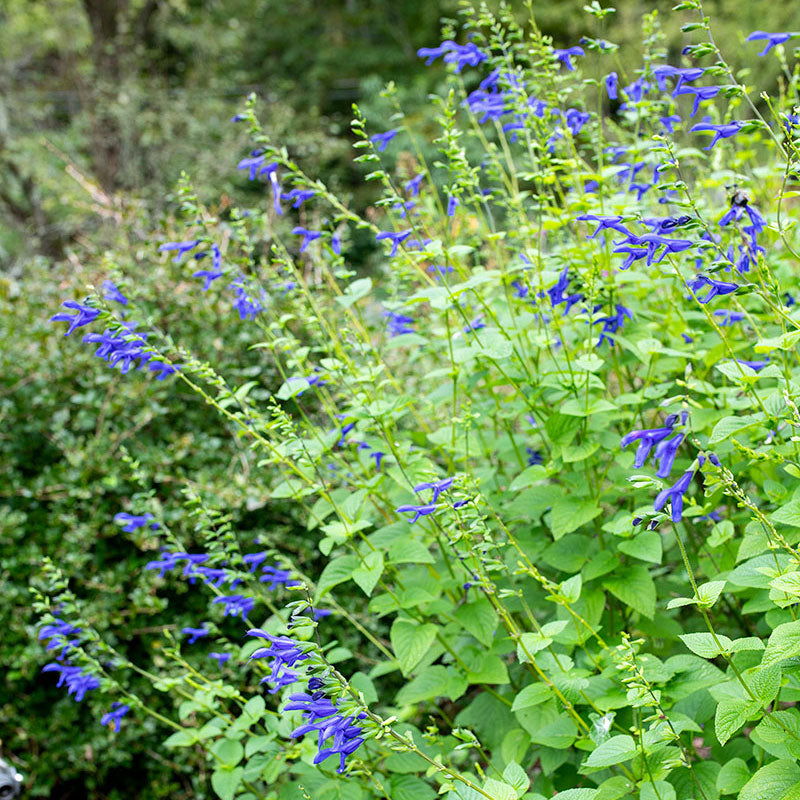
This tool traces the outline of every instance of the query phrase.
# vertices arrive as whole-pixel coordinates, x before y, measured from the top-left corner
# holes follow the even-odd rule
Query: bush
[[[798,319],[792,281],[798,245],[791,219],[799,121],[790,108],[798,78],[786,66],[786,92],[758,104],[719,51],[699,1],[679,5],[690,38],[681,67],[665,66],[658,17],[645,17],[642,68],[631,76],[616,75],[614,44],[589,37],[573,48],[555,49],[533,24],[521,29],[506,12],[466,11],[463,44],[448,30],[443,45],[419,53],[450,64],[449,90],[433,100],[438,153],[433,162],[389,87],[394,129],[374,131],[355,108],[356,148],[380,197],[365,215],[351,209],[262,132],[251,101],[238,119],[250,129],[255,149],[238,164],[266,193],[258,208],[205,209],[185,183],[179,192],[185,227],[160,246],[172,260],[157,283],[176,313],[159,308],[154,288],[119,281],[126,317],[111,291],[94,293],[62,314],[136,388],[163,378],[156,393],[195,394],[219,414],[238,449],[232,488],[207,462],[210,486],[181,474],[182,500],[128,459],[129,515],[118,519],[149,559],[132,577],[159,615],[158,637],[135,649],[110,617],[86,613],[93,600],[71,564],[46,561],[34,594],[54,673],[75,699],[104,697],[104,723],[124,731],[158,724],[183,765],[195,769],[194,793],[241,798],[555,798],[577,800],[795,797],[800,786],[798,567]],[[370,238],[384,246],[385,266],[370,276],[354,274],[348,256]],[[792,33],[750,35],[783,63]],[[255,495],[269,516],[251,521],[231,507]],[[199,320],[225,306],[232,320],[211,333]],[[587,5],[598,27],[610,11]]]

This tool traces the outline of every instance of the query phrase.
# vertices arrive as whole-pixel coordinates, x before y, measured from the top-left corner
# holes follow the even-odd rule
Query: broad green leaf
[[[756,414],[754,415],[731,416],[722,418],[715,426],[709,439],[709,444],[713,445],[723,441],[734,433],[745,429],[762,422],[763,418],[763,414]]]
[[[425,545],[416,539],[407,536],[394,541],[390,546],[388,552],[388,559],[392,564],[409,563],[434,563],[435,559]]]
[[[773,664],[800,654],[800,620],[778,625],[773,631],[769,638],[762,660],[763,665]]]
[[[795,527],[800,527],[800,500],[793,500],[788,503],[780,507],[771,513],[771,521]]]
[[[238,740],[228,739],[222,739],[215,744],[211,749],[211,751],[222,765],[232,768],[238,765],[244,755],[244,748]]]
[[[637,559],[658,564],[660,564],[662,559],[662,543],[660,534],[654,531],[644,531],[636,536],[635,538],[618,542],[617,547],[623,553]]]
[[[600,514],[602,510],[590,500],[568,496],[559,498],[553,503],[550,516],[550,525],[555,541],[589,522]]]
[[[233,800],[240,785],[242,780],[243,770],[241,766],[231,770],[218,769],[213,772],[211,776],[211,783],[212,787],[217,794],[220,800]]]
[[[601,744],[592,752],[584,763],[584,767],[599,768],[604,768],[630,760],[637,754],[637,747],[633,737],[626,735],[616,735]]]
[[[497,614],[488,600],[482,598],[474,602],[467,603],[459,607],[454,616],[463,627],[481,643],[487,646],[491,645],[493,641],[498,622]]]
[[[544,702],[548,699],[553,696],[553,692],[547,684],[543,683],[535,683],[527,686],[518,693],[512,705],[512,711],[515,711],[535,706]]]
[[[656,592],[654,583],[646,567],[639,565],[635,565],[622,570],[617,571],[603,581],[603,586],[612,594],[624,603],[647,618],[652,619],[655,613]]]
[[[190,746],[198,742],[198,738],[194,730],[182,730],[174,733],[164,741],[164,745],[167,747],[183,747]]]
[[[505,684],[509,682],[509,676],[505,663],[496,655],[487,652],[475,669],[468,671],[467,676],[470,683],[501,684]]]
[[[330,589],[339,584],[350,579],[355,569],[359,568],[361,562],[355,555],[339,556],[328,563],[319,578],[317,586],[317,599],[319,599],[327,593]]]
[[[495,800],[515,800],[518,796],[514,787],[508,784],[489,777],[484,783],[483,790]]]
[[[511,761],[506,766],[503,772],[503,780],[514,788],[516,798],[522,797],[530,786],[530,779],[524,769],[516,761]]]
[[[782,759],[768,764],[757,771],[753,776],[742,788],[739,794],[738,800],[779,800],[792,787],[800,781],[800,767],[793,761]]]
[[[415,622],[405,619],[396,619],[392,625],[390,635],[392,646],[404,676],[408,676],[414,668],[420,661],[428,650],[436,637],[436,625],[429,623],[421,625]]]
[[[724,745],[737,730],[751,717],[759,711],[760,705],[757,701],[741,700],[723,700],[718,704],[715,715],[715,733],[720,744]]]
[[[666,781],[662,780],[658,780],[654,782],[646,782],[642,784],[640,789],[639,800],[676,800],[676,792],[674,787]]]
[[[552,800],[595,800],[598,794],[598,790],[593,788],[581,788],[577,789],[571,789],[561,792],[560,792],[553,796]]]
[[[393,775],[391,779],[391,790],[390,797],[394,800],[434,800],[436,793],[430,785],[414,775]]]
[[[342,295],[335,298],[337,303],[346,308],[350,306],[369,293],[372,289],[372,280],[369,277],[356,280],[349,284]]]
[[[721,794],[735,794],[744,786],[751,776],[750,770],[745,762],[740,758],[734,758],[722,765],[720,772],[717,779],[717,787]]]
[[[375,550],[368,553],[358,568],[353,571],[352,576],[353,581],[362,589],[367,596],[371,595],[382,574],[384,565],[382,551]]]
[[[694,653],[704,658],[713,658],[724,652],[730,652],[732,641],[727,637],[719,634],[713,635],[709,632],[697,632],[699,633],[681,634],[680,638],[688,648]]]

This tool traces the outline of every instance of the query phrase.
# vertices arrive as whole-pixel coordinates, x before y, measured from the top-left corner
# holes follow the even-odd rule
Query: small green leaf
[[[800,767],[793,761],[782,759],[770,763],[758,770],[753,776],[742,788],[739,794],[738,800],[778,800],[792,787],[800,781]]]
[[[503,772],[503,778],[505,782],[514,788],[516,798],[522,797],[530,786],[530,779],[524,769],[516,761],[510,761],[506,766]]]
[[[637,754],[637,748],[634,739],[627,735],[618,735],[612,737],[598,746],[589,756],[584,763],[584,767],[603,768],[622,763],[631,759]]]
[[[364,558],[363,562],[358,568],[353,571],[352,576],[353,581],[362,589],[367,596],[371,595],[382,574],[384,566],[383,552],[377,551],[370,551]]]
[[[408,676],[414,668],[421,660],[432,644],[436,636],[436,625],[430,623],[421,625],[408,619],[396,619],[392,625],[390,635],[392,645],[404,676]]]
[[[708,659],[713,658],[724,652],[730,652],[732,642],[728,637],[718,634],[715,636],[708,632],[701,632],[697,633],[683,634],[679,637],[689,649],[695,654]]]
[[[632,539],[620,541],[617,545],[618,550],[625,554],[637,559],[658,564],[660,564],[662,559],[662,544],[661,537],[656,531],[644,531]]]
[[[211,781],[212,787],[217,794],[220,800],[233,800],[242,780],[243,770],[242,766],[231,770],[218,769],[213,772],[211,776]]]
[[[763,665],[773,664],[800,654],[800,620],[778,625],[773,631],[769,638],[762,660]]]
[[[647,618],[652,619],[655,613],[656,590],[652,579],[646,567],[638,564],[617,572],[603,581],[603,586],[616,597],[624,603]]]
[[[723,794],[734,794],[740,791],[745,784],[750,779],[751,775],[746,763],[740,758],[734,758],[722,765],[720,772],[717,778],[717,789]]]

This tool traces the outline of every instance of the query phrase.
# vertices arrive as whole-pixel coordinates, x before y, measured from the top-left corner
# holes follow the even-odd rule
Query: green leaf
[[[658,781],[644,783],[641,787],[639,796],[639,800],[676,800],[676,790],[671,784],[663,780],[656,780]]]
[[[761,705],[756,701],[732,699],[733,700],[723,700],[718,704],[715,715],[715,733],[720,744],[724,745],[737,730],[751,717],[759,711]]]
[[[190,746],[198,742],[198,738],[195,731],[191,730],[182,730],[174,733],[164,741],[164,745],[167,747],[183,747]]]
[[[788,503],[775,510],[771,515],[772,521],[794,527],[800,527],[800,500],[793,500]]]
[[[709,632],[698,632],[700,633],[681,634],[679,638],[683,641],[686,646],[695,654],[708,659],[713,658],[724,652],[730,652],[732,642],[729,638],[723,635],[717,634],[716,638]]]
[[[530,786],[530,779],[524,769],[516,761],[510,761],[506,766],[503,772],[503,778],[506,783],[513,787],[516,799],[522,797]]]
[[[388,558],[390,562],[394,564],[405,563],[434,563],[435,559],[426,546],[419,541],[408,536],[398,539],[391,544],[388,551]]]
[[[487,646],[491,645],[493,641],[498,622],[497,615],[491,604],[484,597],[474,602],[467,603],[459,607],[454,616],[463,627],[481,643]]]
[[[718,790],[723,794],[734,794],[740,791],[745,784],[750,779],[751,775],[746,763],[740,758],[734,758],[722,765],[722,766],[716,782]]]
[[[796,656],[800,654],[800,620],[778,625],[773,631],[769,638],[762,660],[762,665],[769,665]]]
[[[411,681],[401,688],[396,697],[396,705],[412,704],[433,699],[438,696],[446,696],[450,678],[450,674],[447,667],[439,665],[435,665],[426,668]]]
[[[354,570],[360,566],[360,560],[354,555],[347,555],[338,557],[329,562],[324,569],[319,579],[317,586],[317,599],[319,599],[332,588],[341,583],[350,579]]]
[[[238,765],[244,755],[244,749],[239,741],[231,739],[222,739],[215,744],[210,750],[222,764],[227,767],[232,768]]]
[[[352,579],[364,592],[367,596],[371,595],[382,574],[384,565],[383,556],[382,552],[377,550],[368,552],[364,559],[364,563],[352,572]]]
[[[516,697],[512,706],[512,711],[533,707],[542,703],[554,695],[552,691],[545,683],[534,683],[524,688]]]
[[[662,559],[662,543],[660,534],[654,531],[646,531],[641,533],[632,539],[620,541],[617,545],[617,549],[627,555],[645,561],[660,564]]]
[[[550,525],[555,541],[589,522],[600,514],[602,510],[590,500],[567,496],[559,498],[553,503],[550,516]]]
[[[773,664],[768,666],[763,665],[746,671],[743,676],[750,689],[761,701],[764,706],[769,705],[777,694],[781,684],[781,669],[779,664]]]
[[[390,635],[392,645],[404,676],[408,676],[414,668],[421,660],[432,644],[436,636],[436,625],[429,623],[421,625],[408,619],[396,619],[392,625]]]
[[[369,293],[372,289],[372,280],[369,277],[356,280],[349,284],[342,296],[335,297],[337,303],[346,308],[350,306]]]
[[[539,465],[534,465],[528,467],[521,473],[515,477],[509,486],[509,491],[514,491],[531,486],[543,480],[547,477],[547,472],[543,466]]]
[[[486,653],[475,670],[468,670],[467,677],[470,683],[501,684],[509,683],[509,676],[505,663],[496,655],[490,653]]]
[[[254,722],[260,720],[264,714],[266,707],[264,697],[257,695],[248,700],[243,709],[242,713],[248,717]]]
[[[590,788],[580,788],[578,789],[571,789],[560,792],[553,796],[552,800],[595,800],[598,794],[598,789]]]
[[[394,800],[434,800],[436,793],[431,786],[415,776],[411,775],[393,775],[391,779],[391,792],[390,797]]]
[[[782,797],[787,791],[800,781],[800,767],[793,761],[782,759],[768,764],[757,771],[753,776],[742,788],[739,794],[738,800],[775,800]]]
[[[243,772],[243,767],[238,767],[232,770],[216,769],[211,776],[211,783],[214,790],[221,800],[233,800],[234,797],[241,783]]]
[[[592,752],[584,763],[584,767],[599,768],[604,768],[630,760],[637,754],[637,748],[634,739],[627,735],[616,735],[601,744]]]
[[[763,414],[752,415],[732,416],[722,418],[715,426],[709,439],[709,444],[716,444],[723,441],[734,433],[763,422]]]
[[[652,619],[655,613],[656,592],[654,583],[646,567],[639,565],[634,565],[618,572],[614,575],[604,580],[603,585],[608,591],[624,603],[647,618]]]

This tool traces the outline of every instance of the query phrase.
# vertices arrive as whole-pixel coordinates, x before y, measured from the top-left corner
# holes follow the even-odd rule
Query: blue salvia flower
[[[242,557],[243,562],[249,566],[249,572],[254,573],[259,565],[268,558],[268,554],[265,550],[261,552],[246,554]]]
[[[393,311],[385,310],[384,315],[387,319],[387,326],[391,337],[394,337],[409,333],[416,333],[413,325],[415,321],[412,317]]]
[[[174,242],[170,242],[163,244],[159,247],[159,252],[163,252],[176,251],[176,255],[173,259],[173,263],[178,263],[186,252],[188,252],[195,248],[200,244],[200,240],[192,240],[194,241]]]
[[[145,364],[153,358],[153,354],[144,351],[143,346],[148,334],[140,334],[134,331],[135,323],[125,322],[120,324],[125,332],[116,332],[110,329],[101,333],[87,333],[81,341],[99,345],[94,355],[108,362],[113,369],[118,363],[122,374],[126,374],[135,364],[137,369],[143,368]]]
[[[426,58],[426,65],[431,65],[437,58],[444,57],[444,63],[455,64],[455,72],[460,73],[465,66],[476,66],[487,59],[487,55],[482,52],[474,43],[470,42],[465,45],[459,45],[451,40],[446,40],[437,48],[421,48],[417,51],[417,55],[422,58]]]
[[[677,451],[685,437],[684,433],[678,433],[673,438],[662,440],[657,446],[654,455],[654,461],[659,464],[656,475],[661,478],[667,478],[670,473],[676,457]]]
[[[739,322],[744,319],[745,315],[743,312],[736,312],[728,310],[718,310],[713,312],[714,316],[720,317],[720,326],[732,326],[734,323]]]
[[[178,567],[183,554],[179,553],[173,553],[163,550],[160,558],[148,562],[145,566],[145,570],[159,570],[159,576],[163,578],[167,572],[172,570]]]
[[[579,293],[574,293],[570,295],[565,294],[568,290],[569,283],[568,272],[568,266],[565,266],[559,275],[557,282],[545,291],[548,296],[552,307],[554,308],[563,303],[567,304],[564,315],[568,313],[572,306],[583,299],[583,295]]]
[[[678,253],[690,248],[695,244],[691,240],[669,239],[657,233],[649,233],[638,236],[631,233],[628,237],[628,245],[620,245],[612,252],[619,253],[627,252],[629,255],[625,265],[621,269],[626,269],[630,261],[645,257],[647,265],[650,266],[654,263],[661,263],[668,254]],[[642,245],[646,249],[642,257],[641,249]],[[657,253],[663,247],[661,254],[656,258]]]
[[[659,118],[659,122],[663,125],[666,131],[671,134],[674,134],[674,126],[682,121],[681,117],[676,114],[665,116]]]
[[[210,632],[204,625],[200,628],[196,628],[188,626],[182,628],[181,632],[189,637],[188,640],[188,644],[194,644],[199,639],[208,636]]]
[[[242,278],[228,286],[235,291],[236,295],[232,303],[232,307],[237,310],[242,320],[255,317],[263,308],[260,302],[249,293]]]
[[[111,710],[107,712],[101,717],[100,724],[103,726],[113,724],[115,734],[119,732],[121,719],[129,712],[131,706],[118,702],[113,702],[111,706]]]
[[[729,123],[717,125],[706,123],[698,123],[691,128],[688,132],[710,131],[715,134],[708,146],[703,149],[711,150],[719,140],[730,138],[736,135],[742,128],[744,123],[738,121],[734,121]]]
[[[300,208],[305,201],[310,199],[316,195],[315,190],[305,190],[296,188],[287,193],[282,195],[282,199],[289,201],[292,201],[292,208]]]
[[[208,654],[209,659],[210,658],[217,661],[220,666],[229,661],[232,657],[230,653],[222,653],[212,652]]]
[[[153,515],[149,512],[142,515],[133,515],[126,512],[120,512],[114,516],[114,522],[125,527],[121,529],[126,532],[132,532],[149,524],[151,530],[156,530],[160,527],[158,522],[149,522],[154,519]]]
[[[576,221],[589,221],[598,223],[598,227],[593,234],[586,237],[592,239],[597,237],[602,230],[614,230],[626,236],[630,236],[631,232],[623,225],[621,216],[603,216],[591,214],[585,214],[577,217]]]
[[[157,380],[162,381],[166,379],[170,375],[174,374],[179,370],[179,366],[175,365],[159,360],[152,360],[148,362],[148,369],[153,372],[158,372]]]
[[[669,499],[671,505],[671,518],[674,523],[681,521],[684,502],[684,495],[688,489],[695,473],[694,469],[690,467],[673,486],[663,489],[657,496],[654,503],[654,511],[660,511]],[[698,456],[698,460],[701,467],[704,460],[702,456]]]
[[[526,445],[527,462],[528,466],[539,465],[543,463],[543,458],[540,452]]]
[[[431,502],[436,503],[442,493],[450,489],[455,481],[455,477],[449,477],[440,480],[421,483],[413,487],[413,491],[417,493],[430,489],[433,493]]]
[[[104,297],[107,299],[116,301],[123,305],[128,305],[128,300],[116,285],[111,280],[106,280],[101,284],[104,291]]]
[[[370,137],[371,142],[376,145],[377,149],[381,152],[385,151],[389,143],[394,139],[398,132],[396,129],[392,129],[383,133],[376,134]]]
[[[304,236],[300,249],[300,253],[303,253],[309,246],[312,242],[322,237],[322,232],[307,229],[301,226],[297,226],[292,229],[292,234]]]
[[[62,648],[59,658],[63,659],[66,653],[80,642],[80,638],[68,638],[82,632],[81,628],[70,624],[58,617],[54,617],[54,624],[43,625],[38,634],[38,640],[48,640],[45,650],[50,651],[60,647]]]
[[[467,333],[479,330],[484,328],[487,326],[483,320],[483,315],[479,315],[463,327],[463,331]]]
[[[705,287],[709,287],[709,291],[704,298],[696,297],[701,304],[706,304],[716,296],[723,296],[734,292],[740,287],[734,283],[715,280],[701,274],[687,284],[697,297],[699,291]]]
[[[406,192],[410,194],[411,197],[415,197],[419,195],[421,183],[424,178],[424,174],[420,173],[406,182],[404,186]]]
[[[204,282],[203,291],[207,291],[215,280],[223,276],[221,260],[221,253],[217,245],[213,244],[211,248],[212,258],[212,268],[209,270],[198,270],[193,273],[193,277],[199,278],[201,277],[205,279]],[[200,253],[194,256],[194,259],[199,260],[207,256],[207,253]]]
[[[674,415],[670,415],[665,421],[663,426],[656,428],[633,431],[623,436],[620,443],[623,449],[634,441],[638,441],[639,443],[634,462],[634,468],[641,468],[645,463],[653,447],[668,437],[673,433],[673,427],[678,418]]]
[[[408,504],[402,505],[396,508],[396,512],[400,513],[413,512],[414,516],[408,521],[411,523],[415,523],[420,517],[432,514],[437,508],[436,502],[429,504],[422,504],[418,505]]]
[[[784,43],[793,37],[800,34],[787,32],[769,33],[762,31],[754,31],[746,37],[746,41],[766,41],[766,46],[758,55],[763,57],[772,49],[776,46]]]
[[[341,255],[341,241],[340,237],[338,233],[334,233],[331,238],[331,248],[336,255]]]
[[[791,307],[796,304],[796,300],[792,294],[788,292],[784,292],[782,296],[786,307]]]
[[[719,95],[720,87],[716,86],[702,87],[681,86],[673,92],[673,96],[689,94],[694,96],[693,108],[690,117],[694,117],[698,111],[701,102],[705,102]]]
[[[245,619],[253,609],[255,605],[255,599],[239,594],[218,597],[213,600],[213,604],[224,604],[224,616],[241,616]]]
[[[100,312],[99,310],[75,301],[64,301],[61,305],[67,308],[75,310],[76,314],[70,314],[66,312],[60,312],[52,316],[49,321],[66,321],[70,323],[68,328],[64,335],[68,336],[78,328],[88,325],[96,319]]]
[[[399,245],[411,236],[412,230],[408,229],[409,230],[396,232],[386,231],[379,232],[376,236],[376,241],[387,240],[391,241],[392,245],[389,256],[393,257],[397,254]]]
[[[262,629],[252,629],[247,632],[247,635],[265,639],[270,643],[270,647],[262,647],[254,651],[249,660],[269,658],[273,659],[270,665],[271,671],[269,675],[261,679],[260,683],[268,683],[273,684],[268,693],[274,694],[297,681],[299,676],[294,670],[295,665],[307,659],[307,654],[300,649],[298,643],[288,637],[282,636],[275,636]]]
[[[376,465],[376,471],[381,472],[381,462],[385,455],[382,451],[374,451],[369,454],[369,458],[374,458]]]
[[[447,217],[454,217],[456,209],[460,202],[458,198],[454,196],[450,196],[448,200],[447,213]]]
[[[618,86],[619,84],[617,72],[613,71],[605,78],[604,83],[608,96],[610,100],[618,100]]]
[[[255,180],[258,176],[266,174],[270,182],[273,195],[273,203],[275,211],[278,215],[282,215],[282,209],[280,205],[281,193],[280,184],[277,176],[278,162],[265,163],[267,157],[260,150],[256,150],[247,158],[241,160],[237,166],[237,169],[247,169],[249,172],[249,180]]]
[[[291,574],[289,570],[283,569],[278,566],[265,565],[262,569],[262,574],[258,581],[265,583],[269,583],[268,590],[273,591],[279,586],[287,588],[295,587],[300,585],[300,581],[291,579]]]
[[[510,283],[514,290],[513,294],[517,297],[523,299],[527,297],[529,293],[529,287],[527,286],[519,280],[516,280]]]
[[[574,56],[585,56],[585,52],[583,48],[579,46],[574,46],[574,47],[563,49],[554,48],[554,55],[559,62],[563,63],[568,71],[574,71],[575,67],[571,59]]]
[[[55,663],[49,663],[42,668],[42,672],[59,672],[59,677],[57,687],[67,684],[68,695],[73,695],[76,702],[82,701],[88,691],[95,689],[100,687],[100,680],[90,673],[86,672],[80,667]]]
[[[622,328],[626,319],[633,319],[633,314],[629,309],[617,303],[616,308],[616,313],[612,316],[601,317],[596,321],[602,323],[602,327],[600,337],[595,347],[600,347],[605,339],[612,347],[615,341],[607,334],[613,334]],[[600,306],[596,306],[595,311],[599,310]]]
[[[338,703],[334,704],[325,696],[323,691],[319,690],[311,694],[300,693],[291,695],[289,702],[283,710],[300,710],[307,721],[289,734],[294,739],[312,731],[318,732],[318,752],[312,762],[317,765],[336,753],[340,756],[340,765],[336,773],[344,773],[346,768],[346,756],[352,754],[364,741],[362,728],[357,725],[356,721],[367,718],[363,712],[346,717],[338,711]],[[332,743],[325,743],[332,738]]]
[[[760,361],[751,361],[739,359],[736,359],[737,362],[750,368],[757,372],[764,368],[769,364],[770,360],[769,358],[765,358],[764,360]]]

